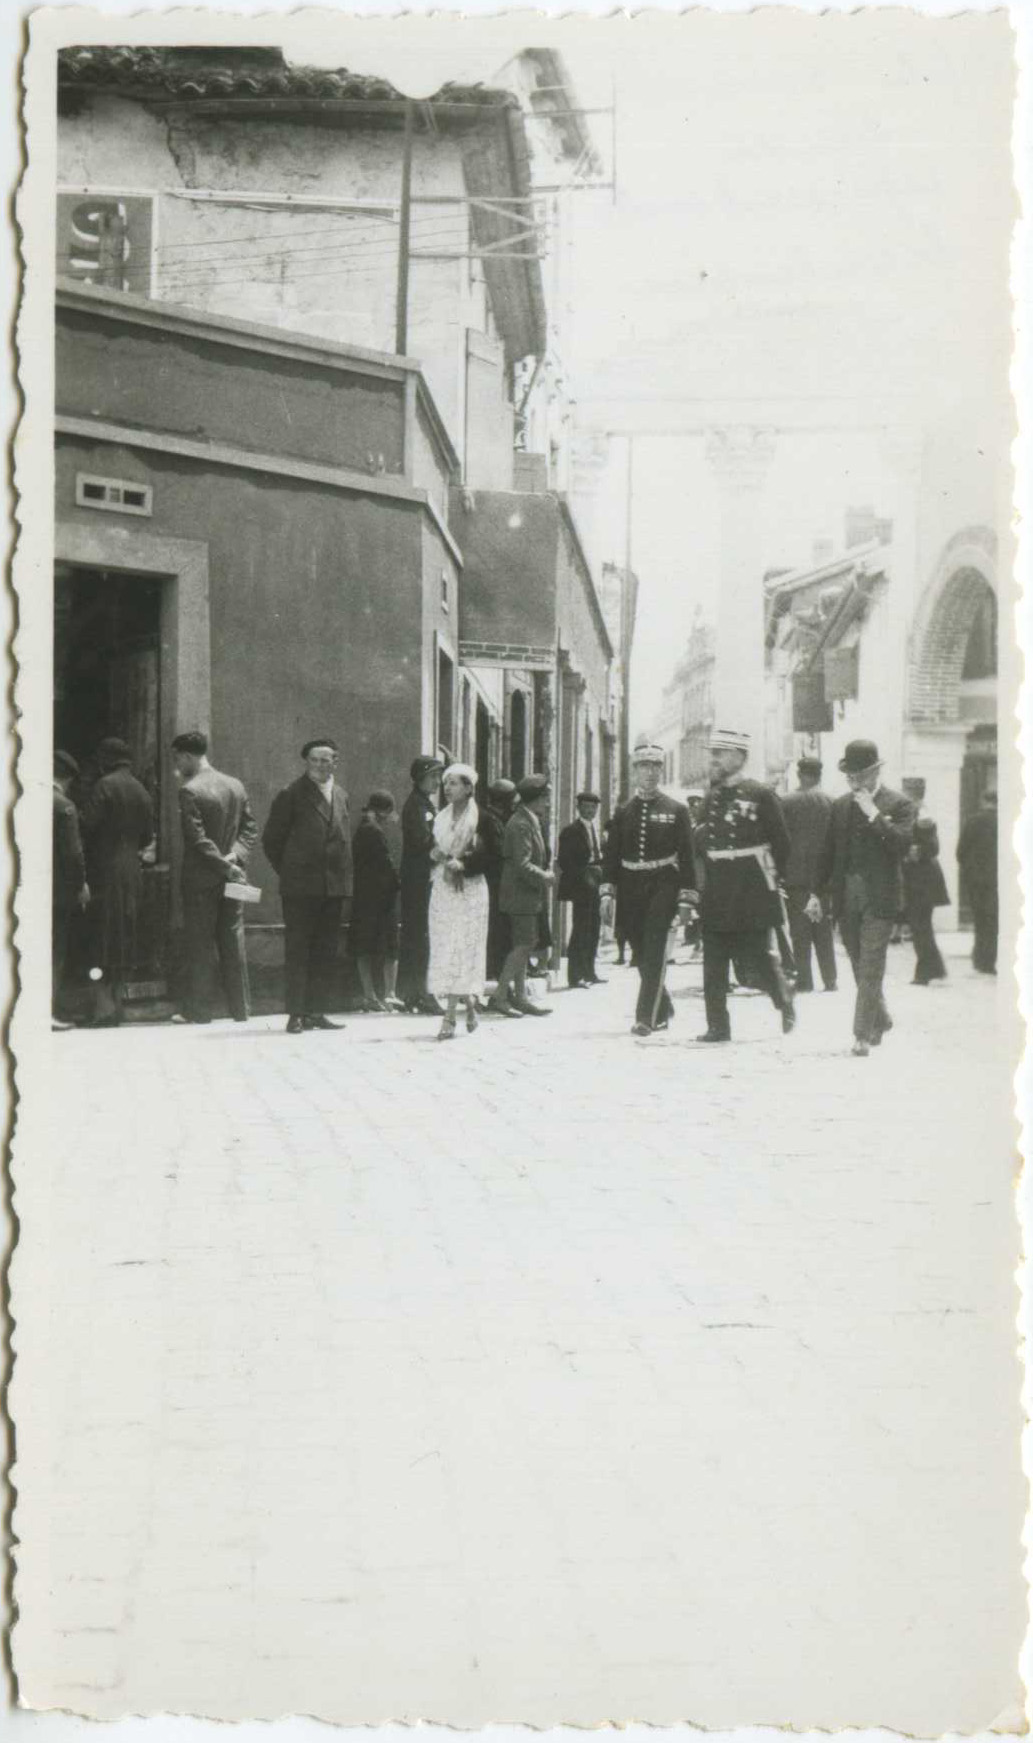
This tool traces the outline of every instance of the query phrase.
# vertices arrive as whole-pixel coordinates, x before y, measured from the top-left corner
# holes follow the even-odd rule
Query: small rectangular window
[[[153,492],[151,487],[116,479],[77,474],[75,498],[77,505],[136,515],[150,516],[152,512]]]
[[[441,599],[441,607],[444,612],[448,613],[450,606],[449,579],[446,569],[442,569],[440,573]]]

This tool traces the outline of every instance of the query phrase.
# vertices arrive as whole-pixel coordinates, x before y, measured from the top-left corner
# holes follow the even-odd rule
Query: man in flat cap
[[[352,855],[347,796],[335,779],[339,748],[330,737],[312,737],[301,749],[304,773],[275,796],[262,838],[263,850],[279,877],[284,923],[287,1033],[342,1028],[327,1015],[332,999],[344,903],[352,894]]]
[[[497,982],[512,942],[509,916],[502,913],[499,903],[499,894],[504,858],[503,848],[505,829],[513,810],[517,795],[516,784],[501,776],[489,785],[486,805],[481,815],[482,836],[488,855],[484,874],[488,889],[489,909],[486,962],[486,979]]]
[[[420,755],[413,760],[410,770],[412,788],[401,809],[400,908],[400,929],[397,995],[409,1012],[422,1015],[442,1015],[441,1005],[428,993],[427,980],[429,965],[429,914],[434,820],[437,813],[444,764],[434,755]]]
[[[825,991],[837,990],[837,970],[831,913],[818,883],[819,869],[825,862],[832,825],[832,799],[821,787],[822,763],[817,756],[803,755],[797,760],[798,789],[781,800],[783,816],[791,844],[785,876],[787,908],[796,972],[796,993],[813,991],[812,949],[816,958]],[[811,894],[817,893],[821,902],[821,918],[812,918],[815,908],[807,909]]]
[[[510,918],[512,944],[501,969],[496,991],[489,1002],[490,1008],[505,1017],[544,1016],[552,1014],[549,1007],[535,1004],[527,994],[527,968],[538,942],[540,917],[555,876],[547,867],[547,852],[542,827],[549,808],[551,794],[547,776],[538,772],[524,777],[516,786],[519,800],[506,826],[503,841],[503,866],[499,892],[500,910]]]
[[[710,782],[700,837],[705,855],[705,880],[702,917],[707,1028],[700,1041],[717,1044],[731,1039],[728,1005],[729,967],[733,960],[741,964],[751,984],[766,992],[781,1015],[783,1033],[789,1033],[796,1023],[792,992],[779,959],[774,933],[784,924],[780,883],[788,864],[790,844],[779,801],[771,788],[742,774],[749,750],[749,736],[731,729],[717,729],[710,738]]]
[[[631,756],[634,797],[617,811],[605,848],[601,895],[606,904],[618,900],[625,932],[640,979],[632,1034],[639,1037],[667,1028],[675,1012],[664,982],[669,931],[679,911],[686,920],[696,897],[691,817],[687,807],[659,789],[665,753],[656,745],[639,741]]]
[[[559,900],[571,904],[571,929],[568,944],[568,983],[571,988],[587,988],[603,982],[595,970],[600,930],[602,862],[597,822],[600,804],[599,794],[585,790],[576,796],[577,817],[559,832],[557,857],[560,875],[558,891]]]
[[[57,1030],[68,1030],[74,1026],[64,1015],[63,991],[64,973],[70,933],[75,915],[85,910],[90,900],[78,812],[70,796],[70,788],[79,775],[79,767],[74,758],[62,750],[55,750],[53,760],[52,952],[52,1027]]]
[[[224,894],[227,884],[246,882],[244,869],[259,832],[242,782],[215,769],[209,761],[207,734],[197,729],[180,733],[171,741],[172,763],[179,782],[179,806],[183,851],[180,877],[184,920],[185,974],[183,1009],[177,1020],[206,1025],[212,1018],[212,958],[214,946],[228,1012],[235,1021],[246,1021],[251,1011],[242,904]]]
[[[861,739],[848,742],[838,768],[846,776],[849,791],[833,802],[831,835],[819,880],[820,886],[830,885],[833,911],[852,965],[857,988],[854,1018],[853,1055],[866,1056],[892,1026],[883,990],[888,945],[896,917],[904,904],[903,861],[912,843],[916,808],[908,798],[882,784],[880,756],[875,742]]]

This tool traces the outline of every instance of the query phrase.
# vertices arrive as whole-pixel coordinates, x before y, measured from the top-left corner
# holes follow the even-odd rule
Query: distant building
[[[665,778],[683,788],[705,785],[708,777],[710,736],[714,725],[714,686],[715,646],[713,629],[697,616],[684,651],[664,692],[664,705],[652,731],[670,757],[670,771]]]

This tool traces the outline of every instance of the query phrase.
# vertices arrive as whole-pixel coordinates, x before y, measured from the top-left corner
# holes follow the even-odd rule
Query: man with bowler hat
[[[558,837],[559,901],[571,903],[572,917],[568,949],[568,983],[571,988],[587,988],[603,982],[595,970],[600,930],[600,892],[602,865],[599,837],[596,822],[601,801],[597,793],[586,791],[576,795],[577,818],[562,829]]]
[[[830,839],[818,880],[818,889],[830,885],[833,912],[849,956],[857,986],[852,1054],[864,1057],[892,1026],[883,991],[888,946],[896,917],[904,903],[903,861],[912,844],[915,808],[908,798],[882,784],[880,755],[874,741],[861,739],[848,742],[838,768],[846,777],[850,791],[834,801]],[[809,904],[812,915],[820,906],[817,890],[812,893]]]
[[[774,934],[784,925],[780,880],[785,874],[791,847],[779,800],[771,788],[742,774],[750,745],[749,735],[730,729],[715,729],[710,738],[710,779],[701,834],[706,863],[702,916],[705,1000],[707,1028],[700,1041],[717,1044],[731,1040],[728,1006],[729,968],[734,959],[751,985],[767,993],[781,1017],[784,1034],[796,1026],[792,991],[780,962]]]
[[[782,813],[791,844],[785,875],[787,908],[796,975],[795,992],[813,992],[812,946],[826,991],[836,991],[837,971],[832,920],[823,903],[821,918],[813,920],[806,909],[810,896],[817,890],[819,869],[825,862],[832,823],[832,799],[821,788],[822,764],[817,756],[803,755],[797,760],[798,790],[781,798]]]
[[[333,739],[323,736],[310,739],[300,750],[305,772],[276,796],[261,840],[266,855],[279,877],[284,920],[287,1033],[342,1028],[329,1018],[344,902],[352,895],[352,853],[346,794],[335,780],[339,749]]]
[[[541,912],[555,876],[548,868],[543,823],[548,811],[551,795],[547,775],[537,772],[526,776],[516,785],[519,801],[506,826],[503,841],[503,866],[499,892],[500,910],[510,918],[512,944],[501,969],[496,990],[488,1007],[509,1018],[552,1015],[550,1007],[535,1004],[527,994],[527,972],[530,959],[538,944]]]
[[[640,741],[633,750],[631,760],[635,794],[616,814],[606,842],[601,896],[608,905],[616,899],[640,981],[632,1034],[641,1038],[668,1027],[675,1010],[664,983],[669,932],[679,912],[685,920],[696,897],[691,817],[687,807],[659,789],[665,753],[659,746]]]
[[[410,768],[412,788],[401,809],[400,908],[400,931],[397,994],[407,1010],[419,1015],[442,1015],[441,1007],[427,990],[430,945],[429,928],[433,834],[444,764],[432,754],[414,758]]]

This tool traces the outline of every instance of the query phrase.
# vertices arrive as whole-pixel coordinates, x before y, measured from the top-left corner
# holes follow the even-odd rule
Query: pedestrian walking
[[[364,1011],[392,1011],[404,1008],[396,995],[399,945],[398,897],[400,882],[385,830],[396,819],[395,799],[390,792],[379,788],[370,793],[352,841],[353,889],[349,931],[362,989]],[[377,990],[378,973],[383,996]]]
[[[977,972],[992,975],[996,973],[999,917],[998,876],[998,818],[996,789],[988,788],[984,793],[981,808],[967,819],[961,830],[956,852],[964,891],[973,916],[974,932],[972,963]]]
[[[502,874],[504,833],[516,799],[516,784],[507,779],[499,778],[488,787],[488,804],[482,809],[481,824],[488,855],[485,871],[489,902],[486,972],[487,980],[497,982],[506,956],[511,946],[511,928],[509,916],[502,913],[499,903],[499,888]]]
[[[94,969],[100,973],[95,982],[94,1027],[117,1027],[122,1021],[126,982],[140,960],[139,924],[144,856],[154,857],[154,808],[150,794],[132,772],[130,746],[117,737],[108,737],[99,744],[96,757],[101,771],[87,798],[82,812],[82,833],[93,900],[90,909],[93,932]]]
[[[696,898],[691,818],[688,807],[660,790],[659,783],[665,755],[661,747],[641,742],[633,750],[631,761],[635,795],[616,812],[604,855],[602,896],[607,905],[615,902],[623,915],[623,924],[640,980],[632,1035],[645,1036],[668,1027],[675,1011],[665,984],[669,932],[679,912],[684,920]]]
[[[178,796],[183,852],[180,879],[183,912],[185,969],[183,1008],[176,1021],[207,1025],[212,1017],[212,955],[216,953],[226,1006],[232,1019],[241,1023],[250,1016],[250,997],[242,904],[226,890],[246,883],[245,868],[259,831],[241,780],[216,770],[209,761],[207,735],[194,729],[177,735],[171,745],[173,767],[180,783]]]
[[[500,886],[500,909],[510,917],[512,944],[502,967],[496,991],[489,1002],[491,1009],[506,1017],[551,1016],[551,1008],[532,1002],[527,993],[527,972],[530,959],[540,939],[540,917],[555,876],[547,867],[547,851],[542,827],[552,797],[547,776],[537,772],[524,777],[517,785],[519,801],[505,829],[503,844],[504,861]]]
[[[603,983],[596,966],[600,929],[602,858],[596,821],[600,804],[599,795],[588,790],[576,795],[577,817],[561,830],[558,838],[559,900],[571,904],[571,929],[568,944],[568,985],[572,988],[586,988]]]
[[[262,837],[264,851],[279,878],[284,924],[287,1033],[295,1034],[310,1030],[332,1030],[344,1027],[327,1016],[334,996],[334,978],[344,903],[352,894],[353,878],[347,795],[336,782],[339,748],[328,736],[307,740],[300,753],[305,766],[303,774],[275,796]]]
[[[888,947],[895,921],[904,904],[902,865],[912,841],[915,811],[911,800],[882,784],[880,755],[873,740],[857,740],[849,742],[838,766],[847,779],[850,791],[833,801],[833,826],[825,864],[819,876],[820,887],[830,886],[833,911],[852,966],[857,988],[853,1027],[853,1055],[865,1057],[893,1026],[885,1001],[883,987]]]
[[[912,984],[924,986],[947,977],[947,969],[934,934],[933,914],[936,907],[949,905],[950,898],[939,857],[939,840],[935,820],[921,814],[915,819],[912,843],[903,862],[905,909],[915,952],[915,970]]]
[[[52,949],[52,1028],[63,1032],[75,1026],[65,1013],[64,978],[71,929],[76,916],[88,908],[90,897],[78,812],[70,796],[71,784],[79,777],[79,766],[72,756],[58,749],[53,758]]]
[[[429,911],[429,991],[439,1001],[446,1001],[438,1038],[443,1041],[456,1037],[456,1008],[464,1003],[466,1032],[477,1029],[477,1001],[484,990],[488,922],[488,890],[485,873],[489,855],[475,794],[478,773],[470,764],[452,763],[445,771],[442,782],[444,802],[433,823],[432,878]]]
[[[710,739],[711,779],[704,812],[703,834],[705,877],[702,913],[706,1031],[698,1040],[718,1044],[731,1039],[728,1003],[730,964],[735,961],[750,984],[767,993],[780,1016],[784,1034],[796,1026],[793,994],[779,956],[776,934],[785,924],[780,885],[788,863],[790,844],[779,801],[772,788],[743,775],[750,742],[748,735],[729,729],[716,729]]]
[[[438,811],[437,798],[440,791],[443,763],[435,756],[419,756],[410,765],[412,789],[403,805],[401,814],[402,842],[400,869],[400,943],[397,985],[398,995],[408,1011],[424,1015],[441,1015],[441,1008],[428,991],[427,980],[429,961],[429,909],[431,886],[431,855],[433,844],[433,823]]]
[[[837,969],[833,927],[826,893],[818,889],[819,868],[826,862],[832,825],[832,799],[821,787],[823,767],[820,759],[806,754],[797,760],[798,789],[781,800],[782,813],[791,846],[785,872],[786,902],[796,977],[795,993],[814,991],[812,955],[816,957],[824,990],[837,990]],[[820,919],[813,919],[808,911],[809,898],[816,892],[822,898]]]

